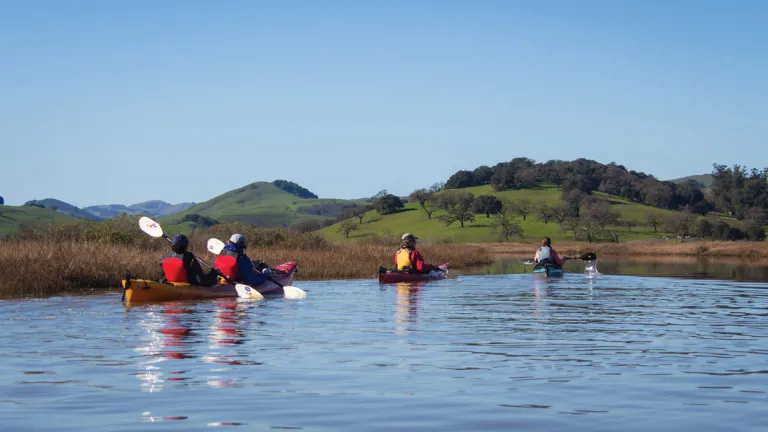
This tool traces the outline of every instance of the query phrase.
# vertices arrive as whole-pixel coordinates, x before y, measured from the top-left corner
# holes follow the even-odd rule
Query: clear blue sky
[[[201,201],[254,181],[293,180],[323,197],[350,198],[369,196],[383,188],[400,195],[448,178],[453,172],[523,156],[538,160],[588,158],[604,162],[614,161],[664,179],[709,172],[713,162],[761,167],[768,166],[768,1],[513,1],[395,1],[58,1],[0,1],[0,193],[9,205],[52,196],[79,206],[163,199],[170,202]]]

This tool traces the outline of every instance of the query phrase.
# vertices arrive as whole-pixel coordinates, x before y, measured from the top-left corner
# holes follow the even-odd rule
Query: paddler
[[[551,239],[548,237],[544,237],[541,242],[541,245],[535,254],[534,261],[537,263],[536,268],[546,264],[554,265],[560,267],[569,259],[568,257],[560,258],[551,245]]]
[[[271,270],[267,267],[261,271],[257,270],[251,260],[245,253],[247,246],[246,237],[238,233],[232,235],[217,259],[215,265],[227,276],[239,282],[253,286],[261,285],[268,280]],[[227,260],[223,257],[232,257],[235,261]]]
[[[426,264],[423,258],[418,250],[416,250],[416,241],[418,237],[411,233],[405,233],[401,238],[401,248],[396,252],[394,257],[396,269],[400,271],[408,271],[422,273],[428,273],[433,270],[444,271],[435,265]]]
[[[182,234],[178,234],[171,240],[171,251],[164,256],[160,264],[165,274],[165,279],[169,282],[182,282],[205,287],[216,285],[220,272],[214,269],[206,274],[195,256],[187,250],[189,245],[188,238]]]

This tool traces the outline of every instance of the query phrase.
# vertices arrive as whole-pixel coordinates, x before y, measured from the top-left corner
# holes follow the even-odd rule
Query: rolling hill
[[[45,225],[52,223],[59,223],[73,221],[77,219],[60,212],[49,209],[32,206],[12,206],[0,205],[0,236],[4,236],[16,233],[24,226]]]
[[[39,200],[32,200],[25,203],[24,206],[42,206],[48,209],[51,209],[70,216],[74,218],[79,218],[93,220],[102,220],[102,218],[89,212],[70,204],[57,199],[49,198]]]
[[[85,207],[83,210],[101,218],[112,218],[124,213],[130,215],[136,215],[141,214],[153,217],[169,216],[178,213],[182,212],[196,203],[187,203],[171,204],[164,201],[155,200],[145,202],[126,206],[122,204],[100,205]]]
[[[289,227],[303,221],[313,220],[321,222],[335,217],[341,214],[345,207],[351,207],[356,205],[356,201],[336,199],[302,198],[297,194],[308,196],[305,192],[291,193],[269,182],[255,182],[240,188],[230,191],[206,201],[194,205],[180,213],[164,219],[172,224],[182,225],[182,229],[190,229],[195,227],[194,223],[182,220],[188,215],[200,215],[215,219],[220,222],[240,222],[249,224],[259,227]]]
[[[438,209],[430,220],[417,203],[407,203],[403,211],[390,215],[380,215],[375,211],[368,212],[359,226],[359,230],[351,233],[349,238],[338,232],[339,223],[318,231],[333,242],[349,242],[360,241],[377,237],[385,237],[399,243],[399,236],[405,232],[412,232],[422,239],[432,241],[477,242],[497,242],[497,235],[491,232],[490,226],[493,220],[493,215],[488,219],[485,214],[475,215],[475,222],[468,222],[463,229],[456,223],[447,227],[437,217],[445,213]],[[660,238],[664,233],[654,233],[651,227],[644,226],[643,221],[647,212],[655,213],[663,216],[678,213],[670,210],[663,210],[631,202],[626,199],[596,192],[594,195],[610,204],[612,210],[620,212],[622,221],[630,219],[638,223],[628,233],[625,227],[619,229],[625,232],[620,238],[621,241],[654,238]],[[505,199],[516,201],[527,199],[534,203],[557,204],[561,202],[561,193],[558,187],[551,185],[540,185],[534,189],[512,190],[497,192],[487,185],[459,189],[463,192],[469,192],[476,196],[481,195],[492,195]],[[535,241],[544,236],[548,236],[557,241],[573,241],[573,233],[563,232],[557,222],[543,223],[530,214],[524,222],[521,217],[517,219],[524,231],[522,241]]]

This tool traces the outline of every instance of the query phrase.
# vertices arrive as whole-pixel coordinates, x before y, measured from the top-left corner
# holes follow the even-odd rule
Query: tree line
[[[563,199],[569,207],[569,212],[573,216],[577,216],[581,201],[587,196],[596,191],[626,198],[631,201],[658,208],[678,210],[689,207],[694,213],[705,214],[711,210],[711,204],[705,198],[697,182],[689,182],[682,184],[659,180],[648,174],[631,170],[615,163],[605,164],[586,159],[567,161],[552,160],[544,163],[539,163],[527,158],[515,158],[508,162],[499,163],[493,167],[481,166],[471,171],[461,170],[453,174],[445,183],[445,189],[458,189],[475,186],[490,185],[497,191],[532,188],[541,183],[550,183],[561,187]]]

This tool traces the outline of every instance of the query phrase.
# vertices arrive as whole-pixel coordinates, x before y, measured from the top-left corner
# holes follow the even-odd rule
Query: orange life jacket
[[[183,263],[182,259],[175,257],[169,257],[162,260],[162,267],[165,274],[165,278],[170,282],[188,282],[187,273]]]
[[[237,280],[238,274],[237,261],[235,257],[226,255],[221,255],[216,258],[214,263],[214,267],[222,272],[222,274],[231,280]]]

